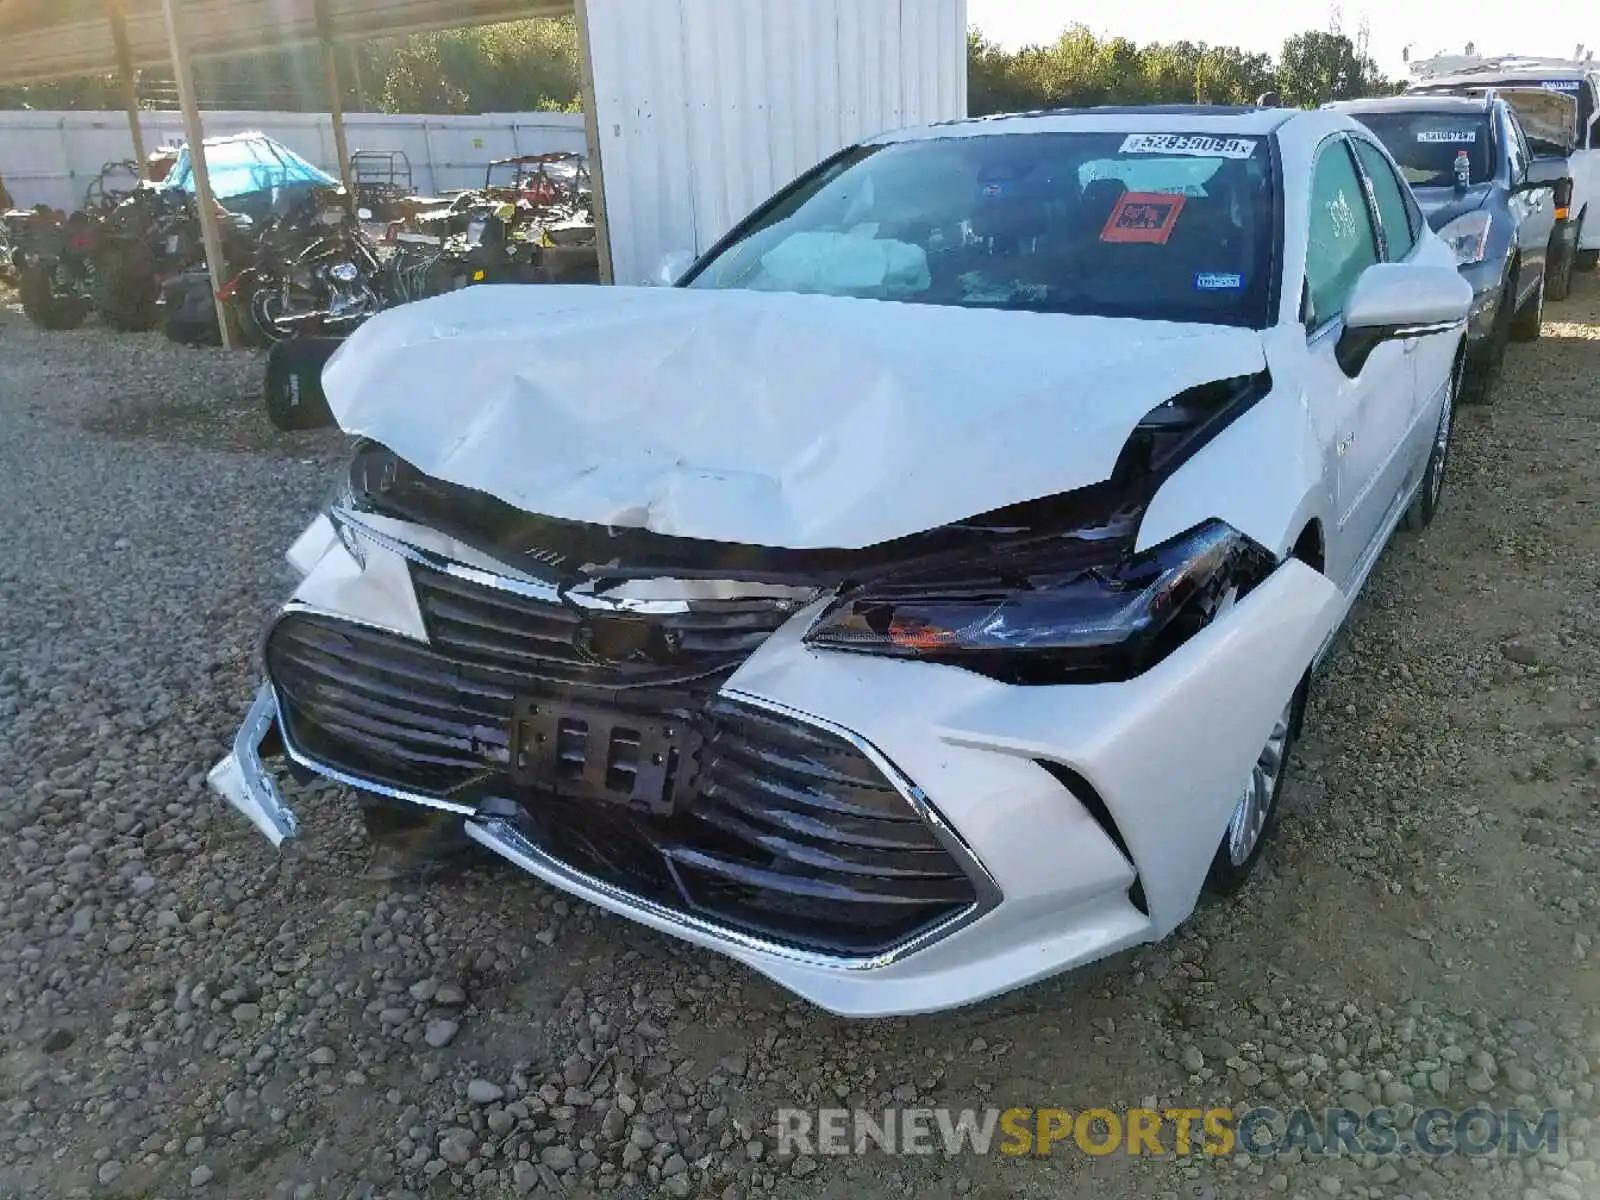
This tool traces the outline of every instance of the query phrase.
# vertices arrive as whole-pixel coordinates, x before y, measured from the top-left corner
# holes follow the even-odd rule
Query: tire
[[[240,325],[249,331],[246,335],[254,346],[270,346],[283,342],[291,336],[290,332],[280,327],[276,322],[282,311],[277,303],[278,296],[274,288],[266,286],[251,287],[243,300],[245,314],[241,316]]]
[[[318,339],[305,342],[289,341],[275,344],[268,353],[264,384],[265,402],[269,421],[278,431],[290,432],[333,426],[335,422],[321,386],[321,369],[333,352]]]
[[[1600,250],[1586,250],[1578,249],[1574,255],[1574,266],[1576,270],[1583,272],[1593,272],[1600,263]]]
[[[229,297],[228,304],[243,345],[253,349],[268,348],[277,340],[270,337],[258,320],[253,301],[255,289],[251,284],[243,284]]]
[[[1463,405],[1492,405],[1502,371],[1513,318],[1511,285],[1509,280],[1500,298],[1490,335],[1481,346],[1467,355],[1464,378],[1458,396],[1458,402]]]
[[[1554,238],[1547,258],[1546,275],[1546,298],[1550,300],[1561,301],[1570,297],[1576,242],[1582,233],[1581,227],[1575,231],[1571,248],[1559,246]],[[1551,272],[1551,264],[1554,264],[1554,273]]]
[[[1545,302],[1547,281],[1543,271],[1534,292],[1515,315],[1510,327],[1510,339],[1520,342],[1529,342],[1539,340],[1542,332],[1542,320]]]
[[[1455,406],[1463,388],[1463,359],[1458,359],[1450,381],[1449,388],[1417,494],[1405,513],[1403,524],[1408,531],[1419,532],[1431,525],[1440,506],[1453,438]]]
[[[69,330],[79,328],[84,322],[90,310],[89,302],[80,296],[58,296],[54,294],[50,271],[43,267],[34,266],[24,269],[19,281],[20,298],[25,314],[34,325],[47,330]]]
[[[142,247],[117,247],[106,250],[99,265],[96,304],[101,316],[111,327],[124,332],[148,332],[160,323],[160,285],[152,255]]]
[[[1207,890],[1223,897],[1239,892],[1253,872],[1278,824],[1282,791],[1288,772],[1289,758],[1302,726],[1310,672],[1302,679],[1277,719],[1241,790],[1240,800],[1219,844],[1207,876]]]

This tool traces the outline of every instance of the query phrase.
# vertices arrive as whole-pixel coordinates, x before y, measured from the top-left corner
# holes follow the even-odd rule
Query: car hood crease
[[[542,287],[480,286],[383,312],[356,332],[326,367],[323,386],[342,429],[379,441],[429,475],[483,492],[529,513],[689,538],[798,549],[866,547],[1013,504],[1080,488],[1107,479],[1128,436],[1148,411],[1188,387],[1260,371],[1266,363],[1259,334],[1247,329],[756,292],[584,286]]]

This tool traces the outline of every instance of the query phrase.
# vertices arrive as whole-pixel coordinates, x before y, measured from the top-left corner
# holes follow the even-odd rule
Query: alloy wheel
[[[1452,371],[1449,393],[1444,403],[1427,467],[1428,473],[1427,486],[1430,506],[1436,507],[1442,490],[1453,427],[1453,411],[1460,387],[1463,365],[1458,362]]]
[[[1240,796],[1227,830],[1227,845],[1230,862],[1236,867],[1243,866],[1259,844],[1275,803],[1283,770],[1293,716],[1294,703],[1292,699],[1278,716],[1264,746],[1243,783]]]

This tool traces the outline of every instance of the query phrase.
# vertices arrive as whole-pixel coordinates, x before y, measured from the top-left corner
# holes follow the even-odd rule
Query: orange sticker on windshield
[[[1120,197],[1100,235],[1101,242],[1166,244],[1187,198],[1182,194],[1127,192]]]

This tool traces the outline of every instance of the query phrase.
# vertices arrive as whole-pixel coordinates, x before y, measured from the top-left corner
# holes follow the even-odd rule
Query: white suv
[[[1582,60],[1509,56],[1488,58],[1447,55],[1410,65],[1416,80],[1407,89],[1408,94],[1492,90],[1504,93],[1532,87],[1571,96],[1576,103],[1576,122],[1569,159],[1574,185],[1569,220],[1577,226],[1575,267],[1590,272],[1600,263],[1600,64],[1592,63],[1592,53]]]

